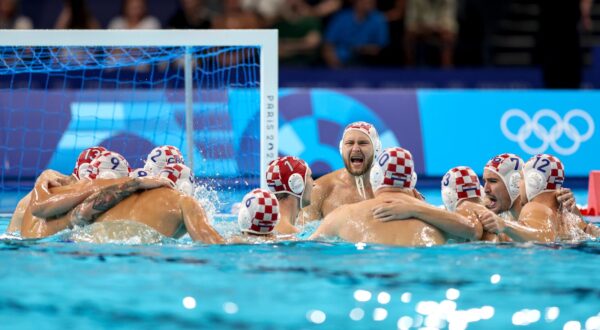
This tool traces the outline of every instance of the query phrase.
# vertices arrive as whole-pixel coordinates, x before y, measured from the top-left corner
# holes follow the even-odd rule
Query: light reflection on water
[[[524,326],[533,329],[600,329],[600,291],[598,284],[600,243],[594,242],[570,244],[508,244],[492,245],[483,243],[424,248],[395,248],[361,243],[350,244],[333,241],[325,243],[288,243],[253,245],[205,246],[193,243],[188,237],[182,240],[165,240],[155,245],[122,246],[64,243],[57,237],[33,241],[4,236],[0,245],[0,324],[23,329],[38,327],[49,329],[75,325],[76,328],[137,328],[302,329],[415,329],[420,328],[467,329],[504,329]],[[216,215],[230,210],[230,204],[241,197],[221,202],[214,191],[203,187],[195,196],[210,204],[203,204],[218,231],[227,238],[239,233],[235,215]],[[299,238],[307,238],[319,223],[313,222],[305,225]],[[0,219],[0,230],[6,228],[7,219]]]
[[[435,328],[452,329],[504,329],[528,324],[529,329],[594,329],[600,326],[600,291],[597,284],[597,271],[600,267],[600,243],[588,242],[573,244],[491,244],[481,243],[423,248],[404,248],[365,244],[303,242],[253,245],[206,246],[186,241],[171,241],[156,245],[125,246],[63,243],[54,237],[40,241],[19,241],[11,239],[0,240],[0,262],[8,267],[0,268],[0,322],[9,322],[16,328],[31,328],[30,324],[44,322],[51,328],[66,324],[78,324],[84,327],[113,327],[127,329],[132,327],[177,328],[217,327],[227,329],[306,329],[310,328],[397,329]],[[216,220],[219,230],[225,232],[237,230],[231,217]]]

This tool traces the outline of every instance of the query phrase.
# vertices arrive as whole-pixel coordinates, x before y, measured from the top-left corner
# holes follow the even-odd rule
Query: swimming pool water
[[[600,327],[600,291],[597,272],[600,268],[600,243],[526,245],[512,244],[468,244],[423,248],[404,248],[362,244],[306,242],[250,245],[211,246],[182,242],[143,246],[76,244],[49,238],[39,241],[23,241],[5,238],[0,241],[0,325],[13,329],[111,328],[118,329],[148,328],[159,329],[187,328],[250,329],[395,329],[421,328],[470,329],[506,329],[525,323],[524,329],[573,329],[577,321],[581,328]],[[9,219],[0,217],[0,226],[3,232]]]

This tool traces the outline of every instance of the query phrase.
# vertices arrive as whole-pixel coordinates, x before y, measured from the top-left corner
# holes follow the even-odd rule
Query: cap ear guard
[[[97,174],[97,178],[102,179],[116,179],[121,177],[114,171],[107,170],[109,171],[100,171],[98,175]]]
[[[181,192],[189,196],[193,196],[194,188],[192,183],[188,181],[184,180],[179,180],[177,184],[177,189]]]
[[[411,175],[411,181],[410,188],[413,189],[416,187],[417,182],[418,178],[417,173],[413,171]]]
[[[514,201],[520,194],[519,183],[520,185],[521,176],[519,172],[514,172],[509,176],[507,184],[507,188],[509,195],[511,199],[511,205]]]
[[[456,208],[458,201],[458,196],[455,189],[454,189],[447,186],[442,188],[441,193],[443,202],[445,206],[448,211],[453,212],[457,209]]]
[[[377,137],[377,138],[374,142],[372,139],[373,145],[373,150],[374,154],[373,159],[377,159],[378,157],[381,153],[383,149],[382,148],[381,140]]]
[[[89,169],[90,165],[90,163],[84,163],[80,165],[78,169],[78,173],[77,175],[79,179],[87,178],[88,177],[90,173]]]
[[[535,197],[541,193],[544,189],[546,185],[545,179],[542,174],[539,173],[535,170],[525,172],[525,188],[527,196],[528,201],[531,201]]]
[[[295,194],[300,195],[304,192],[305,185],[304,178],[298,173],[294,173],[289,177],[288,182],[288,186],[291,191]]]
[[[374,162],[373,167],[372,165],[369,178],[370,180],[371,186],[373,191],[375,191],[382,185],[383,181],[383,172],[381,168],[377,162]]]
[[[239,208],[238,217],[238,225],[240,229],[242,232],[246,232],[251,226],[251,224],[252,218],[248,209],[248,206],[244,205],[240,205],[242,206]]]

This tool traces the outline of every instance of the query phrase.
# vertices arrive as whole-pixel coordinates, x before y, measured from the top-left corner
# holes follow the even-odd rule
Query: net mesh
[[[259,182],[260,174],[260,47],[12,47],[2,46],[0,50],[0,157],[1,164],[0,177],[2,191],[28,191],[39,174],[48,167],[70,175],[78,153],[87,147],[100,145],[125,155],[133,168],[142,167],[147,154],[156,146],[165,144],[177,146],[187,155],[184,68],[185,53],[191,54],[193,71],[193,131],[194,172],[198,178],[231,188]]]

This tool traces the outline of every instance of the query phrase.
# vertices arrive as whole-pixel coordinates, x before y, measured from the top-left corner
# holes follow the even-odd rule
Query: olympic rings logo
[[[588,140],[593,136],[595,129],[595,125],[593,119],[586,111],[579,109],[570,110],[562,119],[555,111],[548,109],[542,109],[535,113],[531,119],[523,110],[517,109],[509,109],[502,117],[500,122],[501,130],[505,137],[512,141],[517,142],[524,152],[531,154],[536,154],[543,153],[550,147],[559,154],[564,155],[572,155],[577,151],[582,143]],[[587,126],[587,130],[583,135],[575,126],[570,123],[572,119],[579,118],[584,120]],[[508,121],[513,118],[521,119],[524,122],[515,134],[508,127]],[[570,147],[559,146],[558,141],[564,134],[574,143]],[[529,146],[526,141],[530,138],[532,134],[538,139],[542,141],[541,145],[537,147]],[[555,123],[549,130],[539,122],[544,118],[549,118]]]

